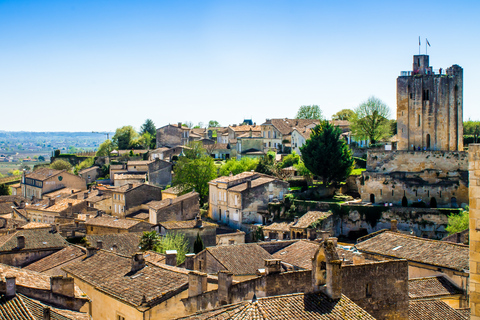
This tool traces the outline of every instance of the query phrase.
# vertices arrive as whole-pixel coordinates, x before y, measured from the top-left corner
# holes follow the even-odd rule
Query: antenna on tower
[[[420,35],[419,37],[419,56],[421,54],[420,51],[421,44]]]
[[[426,39],[426,55],[427,53],[427,44],[430,48],[430,44],[427,38]]]

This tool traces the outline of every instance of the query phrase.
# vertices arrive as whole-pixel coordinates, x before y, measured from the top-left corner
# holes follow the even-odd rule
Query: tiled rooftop
[[[271,182],[277,180],[277,179],[273,177],[263,176],[256,179],[251,180],[251,188],[254,188]],[[247,181],[243,183],[239,184],[229,188],[229,191],[240,192],[247,190]]]
[[[153,209],[158,210],[162,208],[167,207],[172,204],[174,204],[188,199],[194,197],[198,197],[198,193],[196,192],[190,192],[183,195],[177,197],[173,199],[172,198],[168,198],[160,201],[151,201],[147,203],[148,207],[152,208]],[[168,190],[172,189],[171,187],[170,189],[166,189]],[[163,190],[162,193],[164,192]]]
[[[409,299],[432,298],[451,295],[461,294],[464,292],[449,280],[443,276],[436,276],[432,277],[418,278],[409,279]]]
[[[211,181],[212,182],[229,182],[241,179],[250,178],[250,177],[259,175],[260,174],[256,172],[246,171],[247,172],[243,172],[236,175],[230,176],[225,176],[219,177]]]
[[[196,220],[189,220],[185,221],[169,221],[159,222],[158,224],[168,230],[179,229],[186,229],[195,228],[196,224]],[[208,227],[215,227],[219,226],[217,224],[205,221],[202,221],[202,226],[203,228]]]
[[[124,229],[129,229],[139,223],[142,223],[143,221],[134,220],[130,219],[125,219],[117,218],[105,215],[104,215],[100,217],[91,218],[86,221],[85,224],[91,226],[99,226]]]
[[[60,212],[67,209],[69,206],[70,203],[73,206],[79,205],[80,204],[86,200],[68,199],[64,199],[60,201],[49,207],[45,208],[46,211],[59,212]]]
[[[38,180],[45,180],[63,171],[67,171],[65,170],[58,170],[47,168],[42,168],[28,174],[26,174],[26,178],[30,178]]]
[[[76,262],[62,268],[66,272],[96,287],[97,289],[135,306],[141,306],[143,296],[147,303],[151,305],[159,304],[174,295],[188,289],[188,277],[186,273],[172,271],[180,268],[169,268],[147,262],[145,267],[135,272],[131,272],[131,257],[124,256],[108,252],[104,250],[100,250],[92,256]]]
[[[254,243],[250,243],[246,244],[241,244],[224,246],[210,247],[205,249],[220,263],[229,271],[236,275],[255,275],[257,270],[265,267],[264,259],[272,259],[273,257],[266,250]]]
[[[30,222],[26,224],[25,224],[20,228],[23,229],[30,229],[47,228],[51,228],[51,225],[49,224],[38,222]]]
[[[256,301],[247,301],[218,308],[210,311],[202,312],[181,319],[196,320],[203,320],[212,319],[223,320],[234,319],[257,320],[283,319],[294,320],[300,319],[305,320],[311,320],[315,319],[320,320],[376,320],[373,317],[344,295],[338,300],[332,300],[322,294],[312,294],[297,293],[292,294],[260,298]]]
[[[452,269],[459,271],[469,270],[469,250],[468,246],[441,241],[420,238],[389,231],[385,231],[373,237],[365,240],[357,244],[356,248],[361,251],[366,253],[375,254],[409,260],[410,261]]]
[[[235,126],[229,126],[229,128],[236,132],[252,131],[256,131],[260,132],[261,130],[261,126],[245,125],[239,125]]]
[[[133,232],[131,233],[125,233],[103,234],[96,235],[94,234],[85,236],[89,244],[93,247],[97,247],[97,241],[102,240],[102,248],[107,251],[129,256],[139,251],[139,245],[143,232]]]
[[[274,259],[280,259],[284,262],[297,267],[307,270],[312,270],[312,260],[315,253],[319,247],[319,244],[314,242],[301,240],[294,243],[280,250],[273,254]]]
[[[265,227],[264,226],[263,230],[279,231],[288,232],[290,231],[290,226],[294,223],[292,222],[275,222]]]
[[[310,211],[305,214],[299,218],[297,222],[292,224],[291,227],[298,228],[307,228],[313,223],[319,220],[327,218],[333,214],[331,212],[311,211]]]
[[[416,301],[410,301],[409,306],[409,320],[463,320],[468,319],[460,312],[452,308],[447,304],[440,300],[420,300]]]
[[[282,135],[288,135],[292,132],[294,128],[302,128],[307,126],[311,124],[318,124],[320,120],[310,119],[289,119],[286,118],[282,119],[275,119],[267,120],[263,125],[271,124],[272,125],[280,131]]]
[[[42,249],[51,248],[62,248],[68,245],[64,238],[58,233],[52,233],[50,229],[27,229],[25,230],[17,230],[16,232],[9,234],[0,236],[0,252],[10,251],[17,248],[17,237],[22,236],[25,238],[25,246],[22,250]]]
[[[76,246],[71,245],[63,249],[34,262],[34,263],[30,264],[23,268],[29,270],[39,272],[44,272],[66,263],[82,256],[86,255],[86,250]]]

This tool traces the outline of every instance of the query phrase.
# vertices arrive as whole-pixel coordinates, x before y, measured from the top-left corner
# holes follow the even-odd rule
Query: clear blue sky
[[[259,124],[267,118],[293,117],[301,104],[318,104],[328,118],[342,108],[354,108],[373,94],[389,105],[395,119],[396,97],[396,79],[402,70],[411,70],[412,56],[418,53],[418,36],[422,37],[422,54],[426,36],[432,45],[428,50],[431,65],[436,69],[457,64],[464,68],[464,119],[480,120],[480,67],[477,60],[480,50],[479,1],[251,1],[68,1],[0,1],[0,130],[55,131],[104,131],[127,125],[139,128],[146,118],[151,118],[157,126],[181,121],[206,122],[213,119],[224,125],[236,123],[251,117]]]

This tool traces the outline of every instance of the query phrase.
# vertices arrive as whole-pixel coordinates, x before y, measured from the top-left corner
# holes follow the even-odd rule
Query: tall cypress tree
[[[197,234],[197,238],[194,243],[194,253],[196,254],[200,252],[204,249],[204,246],[203,241],[200,236],[198,232]]]

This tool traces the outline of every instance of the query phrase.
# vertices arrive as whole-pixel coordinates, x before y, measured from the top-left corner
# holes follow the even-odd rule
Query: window
[[[429,90],[423,90],[423,100],[429,100]]]
[[[238,199],[236,194],[234,197],[234,200],[236,206],[238,203]]]
[[[418,118],[418,127],[420,127],[421,123],[421,117],[419,113]]]
[[[235,240],[229,240],[229,245],[234,245],[235,244]]]
[[[367,283],[366,286],[366,297],[371,297],[372,295],[372,288],[371,283]]]
[[[114,204],[114,213],[117,213],[117,204]]]
[[[116,320],[125,320],[125,317],[121,315],[116,314],[118,315],[117,316]]]
[[[114,194],[114,200],[116,200],[116,194]]]

